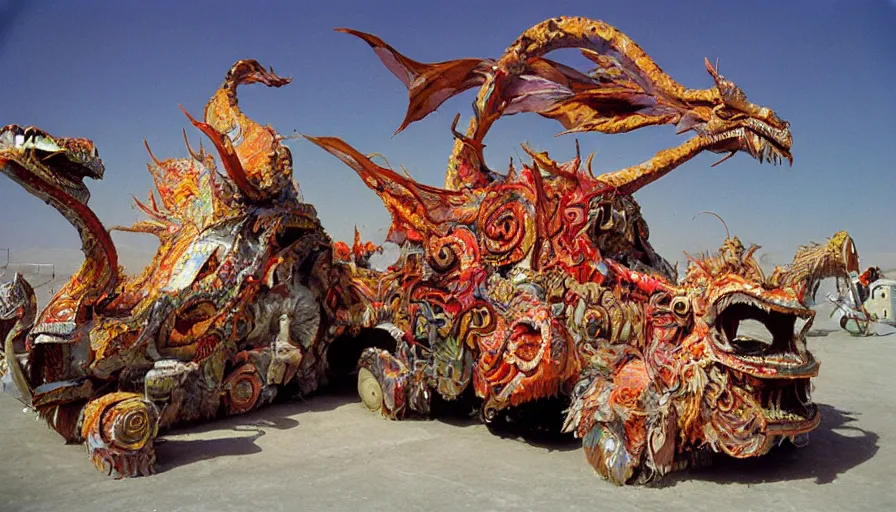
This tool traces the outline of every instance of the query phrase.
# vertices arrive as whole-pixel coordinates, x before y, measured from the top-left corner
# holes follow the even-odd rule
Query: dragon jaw
[[[820,365],[807,348],[806,337],[816,313],[804,305],[793,288],[775,286],[766,279],[752,257],[753,250],[745,251],[736,238],[727,240],[719,257],[693,261],[685,281],[691,290],[699,336],[711,384],[702,398],[713,434],[706,440],[715,443],[728,455],[740,458],[762,455],[770,450],[776,440],[786,436],[793,439],[816,428],[820,422],[820,415],[810,396],[811,379],[817,376]]]
[[[53,195],[51,191],[56,190],[77,201],[82,204],[86,204],[90,196],[89,191],[83,181],[83,178],[102,179],[104,172],[104,166],[93,143],[87,139],[54,137],[39,128],[9,125],[0,129],[0,162],[4,162],[3,171],[26,189],[33,190],[40,196]]]
[[[791,152],[792,138],[788,122],[783,120],[774,112],[766,107],[761,107],[750,102],[743,91],[735,84],[718,73],[708,60],[704,60],[706,68],[716,83],[716,87],[710,90],[714,93],[710,103],[693,105],[682,116],[677,125],[680,133],[693,130],[708,141],[707,149],[713,152],[734,154],[740,150],[761,161],[768,161],[774,164],[781,163],[785,158],[792,166],[793,160]]]
[[[82,138],[53,137],[39,128],[9,125],[0,129],[0,170],[32,194],[54,207],[68,219],[80,234],[86,259],[78,275],[73,276],[72,282],[82,283],[72,290],[62,289],[52,301],[69,302],[68,306],[59,306],[69,316],[79,314],[80,307],[71,308],[71,301],[78,302],[89,296],[89,303],[95,303],[100,296],[113,288],[118,278],[118,254],[110,235],[96,215],[87,205],[90,195],[83,178],[102,179],[104,174],[104,166],[92,141]],[[38,322],[40,324],[46,315],[45,310]]]
[[[815,312],[802,307],[783,304],[755,294],[734,292],[725,294],[713,306],[718,310],[707,345],[708,358],[725,370],[728,398],[711,403],[714,419],[711,423],[720,433],[719,444],[723,451],[732,456],[742,458],[760,455],[768,451],[778,437],[793,438],[814,430],[820,422],[818,408],[811,400],[811,378],[817,376],[819,364],[806,347],[806,336]],[[734,415],[721,411],[733,404]],[[754,428],[742,428],[747,423]],[[758,328],[750,329],[748,323]]]

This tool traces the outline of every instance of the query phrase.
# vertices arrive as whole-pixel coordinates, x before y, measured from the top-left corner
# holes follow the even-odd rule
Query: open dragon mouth
[[[768,161],[775,165],[781,164],[785,158],[792,166],[793,160],[790,150],[792,143],[792,138],[790,132],[786,127],[782,129],[776,128],[758,119],[748,118],[740,126],[715,134],[707,134],[710,144],[710,149],[715,152],[728,152],[745,151],[761,162]]]
[[[95,146],[89,140],[72,138],[54,138],[39,128],[10,125],[0,129],[0,156],[17,163],[32,176],[19,178],[25,181],[34,178],[61,190],[83,203],[89,200],[89,191],[83,182],[83,178],[102,179],[104,172],[104,168]]]
[[[808,309],[764,299],[742,292],[728,293],[715,302],[715,318],[709,352],[711,358],[728,368],[733,384],[751,397],[763,415],[769,434],[792,435],[812,430],[819,422],[817,407],[810,400],[810,378],[817,375],[819,365],[806,347],[805,338],[814,318],[814,312]]]
[[[714,334],[710,343],[712,356],[724,365],[757,378],[785,378],[790,379],[814,377],[818,370],[818,363],[806,348],[805,337],[814,317],[814,311],[795,305],[787,305],[740,292],[726,294],[715,302]]]

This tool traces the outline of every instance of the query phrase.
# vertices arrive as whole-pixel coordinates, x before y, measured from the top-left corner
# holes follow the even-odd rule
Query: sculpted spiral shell
[[[263,387],[263,384],[254,365],[249,364],[242,367],[231,375],[225,380],[224,387],[226,391],[225,400],[228,414],[239,414],[252,409],[258,401]]]
[[[535,228],[533,224],[534,212],[533,201],[523,188],[518,188],[511,193],[507,191],[489,193],[482,203],[477,223],[483,259],[498,266],[516,263],[523,259],[530,251],[535,239]]]
[[[110,412],[116,415],[112,425],[112,440],[122,448],[129,450],[137,450],[144,446],[153,436],[154,421],[147,407],[141,399],[131,399],[120,403]]]

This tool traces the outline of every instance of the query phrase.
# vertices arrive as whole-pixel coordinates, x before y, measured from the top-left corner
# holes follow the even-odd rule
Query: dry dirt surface
[[[83,446],[68,445],[9,396],[0,395],[0,509],[4,511],[181,511],[380,510],[399,511],[516,510],[691,511],[778,510],[819,511],[896,510],[896,333],[882,327],[880,336],[853,339],[826,320],[827,312],[820,312],[809,343],[822,364],[814,395],[824,419],[806,448],[777,451],[755,461],[722,460],[711,468],[681,472],[653,487],[619,488],[599,479],[587,464],[576,440],[538,441],[493,433],[473,420],[387,421],[368,412],[352,392],[325,393],[300,401],[271,406],[250,415],[166,432],[158,446],[159,473],[151,477],[114,481],[91,466]]]

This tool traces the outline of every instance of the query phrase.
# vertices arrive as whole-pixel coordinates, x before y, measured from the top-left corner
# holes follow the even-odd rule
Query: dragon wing
[[[471,201],[468,193],[440,189],[418,183],[412,179],[400,175],[391,170],[380,167],[341,139],[333,137],[318,137],[304,136],[311,142],[319,146],[342,161],[357,172],[367,186],[378,194],[393,217],[387,240],[400,245],[405,240],[422,241],[424,235],[444,233],[447,222],[458,223],[472,223],[478,213],[478,201]]]

